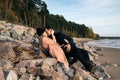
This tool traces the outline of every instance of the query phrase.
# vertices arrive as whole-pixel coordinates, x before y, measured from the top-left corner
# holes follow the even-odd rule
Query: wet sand
[[[110,48],[101,48],[104,50],[100,51],[103,55],[98,57],[98,62],[102,65],[103,65],[107,72],[110,74],[111,78],[109,79],[104,79],[107,80],[120,80],[120,49]]]

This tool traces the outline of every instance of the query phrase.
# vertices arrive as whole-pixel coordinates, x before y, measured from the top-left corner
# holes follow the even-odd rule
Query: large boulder
[[[26,32],[26,28],[24,26],[20,25],[15,25],[10,31],[10,32],[14,32],[15,31],[20,37],[22,35],[25,30]]]
[[[70,67],[74,68],[76,72],[75,73],[74,79],[75,77],[76,75],[76,77],[81,79],[82,76],[82,79],[85,80],[97,80],[93,77],[92,77],[90,73],[82,69],[82,66],[80,62],[77,62],[75,63]],[[80,76],[78,76],[79,74]]]
[[[6,76],[6,80],[18,80],[18,78],[17,74],[14,70],[10,70],[8,73],[7,78]]]
[[[5,36],[11,37],[10,36],[10,32],[6,29],[2,30],[1,28],[0,33],[0,35]]]
[[[99,65],[99,66],[94,67],[91,72],[94,77],[98,79],[109,79],[111,77],[106,71],[104,68],[105,67],[103,67]]]
[[[0,50],[0,58],[3,59],[13,61],[15,59],[16,55],[13,50],[11,46],[7,45],[9,46],[4,45],[0,45],[1,49]]]
[[[16,32],[18,31],[12,30],[14,31],[10,32],[10,35],[12,38],[17,40],[18,39],[19,40],[20,35]]]
[[[35,67],[44,63],[44,64],[53,65],[57,64],[57,60],[53,58],[45,58],[41,59],[37,59],[31,60],[26,60],[20,61],[17,65],[16,63],[17,68],[19,66],[23,66],[23,67],[27,66],[31,67]]]

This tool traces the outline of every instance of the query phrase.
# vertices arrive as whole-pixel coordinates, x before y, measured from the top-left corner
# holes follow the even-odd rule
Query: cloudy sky
[[[94,32],[99,34],[101,36],[119,36],[120,38],[120,0],[42,0],[47,4],[49,12],[52,14],[56,14],[63,15],[67,21],[72,21],[80,24],[84,24],[88,26],[93,28]]]

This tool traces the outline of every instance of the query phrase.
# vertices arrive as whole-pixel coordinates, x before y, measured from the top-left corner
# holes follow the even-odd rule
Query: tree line
[[[53,27],[56,31],[61,31],[73,37],[81,37],[86,38],[99,39],[99,35],[95,33],[94,33],[93,29],[88,27],[84,24],[78,24],[74,22],[68,21],[61,15],[58,15],[50,14],[48,9],[47,8],[47,4],[44,2],[40,0],[0,0],[0,20],[5,20],[6,22],[10,22],[16,24],[20,24],[35,28],[42,27],[46,26],[44,25],[49,25]]]

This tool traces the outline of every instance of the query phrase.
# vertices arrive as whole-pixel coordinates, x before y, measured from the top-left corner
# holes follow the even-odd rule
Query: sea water
[[[120,50],[120,39],[103,39],[99,40],[95,40],[90,42],[84,43],[90,46],[97,47],[102,47],[115,48],[119,48]]]

